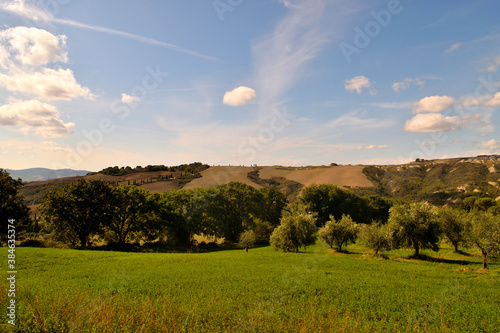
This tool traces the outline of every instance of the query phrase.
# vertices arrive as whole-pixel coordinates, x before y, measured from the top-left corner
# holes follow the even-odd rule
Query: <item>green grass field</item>
[[[479,257],[453,253],[447,247],[439,252],[424,252],[438,260],[432,261],[402,259],[411,251],[394,251],[386,253],[389,259],[375,257],[360,245],[348,246],[349,254],[331,252],[319,244],[299,254],[276,252],[268,247],[251,249],[247,254],[243,249],[204,253],[129,253],[17,247],[16,305],[17,327],[10,327],[4,314],[0,328],[4,332],[425,332],[498,332],[500,327],[500,265],[492,263],[489,271],[482,270]],[[1,306],[6,312],[8,297],[3,284],[0,296]],[[8,249],[1,248],[6,258]]]

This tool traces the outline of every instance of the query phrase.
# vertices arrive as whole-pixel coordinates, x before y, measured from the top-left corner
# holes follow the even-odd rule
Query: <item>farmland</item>
[[[459,255],[443,242],[441,252],[423,251],[434,260],[406,259],[412,252],[400,249],[386,252],[384,257],[377,257],[359,243],[347,247],[348,253],[332,252],[319,243],[296,254],[276,252],[269,247],[253,248],[247,254],[243,249],[203,253],[134,253],[44,248],[17,248],[18,265],[17,332],[282,332],[469,332],[473,331],[494,332],[500,325],[500,266],[493,262],[489,271],[482,270],[480,260],[473,248]],[[2,286],[1,302],[3,308],[8,300]]]

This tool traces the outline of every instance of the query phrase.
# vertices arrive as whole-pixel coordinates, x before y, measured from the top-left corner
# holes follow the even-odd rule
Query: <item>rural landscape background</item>
[[[0,240],[4,271],[0,286],[0,332],[497,332],[500,325],[500,141],[499,133],[500,81],[500,4],[482,1],[441,1],[434,3],[406,0],[347,1],[337,0],[191,0],[172,2],[148,1],[0,0]]]

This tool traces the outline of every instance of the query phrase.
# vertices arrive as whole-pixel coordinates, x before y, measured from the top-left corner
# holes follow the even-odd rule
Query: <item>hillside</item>
[[[284,192],[291,202],[297,198],[304,187],[313,184],[331,184],[348,188],[361,195],[378,195],[410,201],[428,201],[434,204],[457,204],[465,197],[473,195],[500,199],[500,156],[493,155],[470,158],[461,158],[421,161],[400,165],[357,166],[347,165],[316,166],[298,167],[268,166],[261,167],[223,166],[204,167],[200,172],[195,170],[187,171],[132,171],[118,175],[96,173],[85,176],[84,179],[103,179],[113,186],[122,185],[136,185],[153,192],[169,191],[183,188],[188,189],[214,186],[232,181],[237,181],[259,188],[275,185]],[[82,177],[71,177],[52,180],[26,183],[21,190],[27,204],[33,205],[38,204],[44,192],[53,189],[57,189]],[[169,170],[179,170],[177,167]]]
[[[17,170],[5,169],[14,179],[20,178],[26,182],[39,181],[50,180],[69,177],[79,176],[83,176],[87,175],[90,171],[83,170],[61,169],[55,170],[44,168],[32,168],[28,169]]]
[[[490,197],[500,199],[500,156],[494,155],[490,156],[480,156],[472,158],[459,158],[424,161],[419,161],[403,165],[373,166],[364,167],[364,173],[376,187],[369,189],[362,189],[363,194],[374,194],[403,199],[409,201],[427,201],[438,205],[459,203],[464,198],[470,196]]]

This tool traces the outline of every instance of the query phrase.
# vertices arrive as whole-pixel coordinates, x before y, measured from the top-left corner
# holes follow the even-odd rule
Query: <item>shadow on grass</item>
[[[419,260],[433,262],[439,263],[456,264],[462,265],[477,264],[476,262],[465,260],[448,259],[442,258],[435,258],[427,255],[419,254],[418,255],[414,254],[404,258],[406,259]]]
[[[143,245],[133,244],[125,244],[113,243],[101,246],[93,246],[82,248],[83,247],[76,248],[81,250],[102,251],[128,252],[145,253],[205,253],[229,250],[236,250],[238,249],[244,251],[242,247],[237,244],[228,243],[220,244],[211,243],[194,245],[178,245],[176,246],[163,244],[158,242],[153,243],[147,243]],[[256,248],[259,246],[255,246],[251,248]]]

